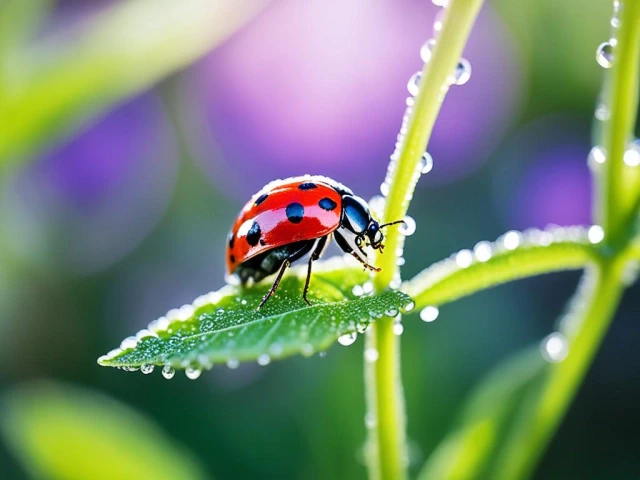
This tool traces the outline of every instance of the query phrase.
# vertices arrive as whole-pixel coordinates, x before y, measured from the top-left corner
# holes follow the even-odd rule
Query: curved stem
[[[628,171],[623,158],[634,129],[638,99],[638,86],[640,50],[640,0],[620,0],[619,5],[619,27],[606,103],[610,107],[611,119],[604,125],[603,140],[607,158],[603,166],[597,200],[597,215],[605,230],[605,242],[609,255],[601,260],[591,272],[587,292],[577,292],[573,306],[577,310],[564,319],[559,327],[567,338],[568,356],[563,361],[550,366],[547,375],[522,406],[515,424],[505,443],[497,464],[497,478],[501,480],[529,477],[561,421],[588,369],[617,308],[624,289],[623,275],[628,259],[634,255],[634,247],[629,244],[636,212],[631,211],[638,186],[637,173]]]
[[[382,221],[387,222],[404,218],[418,178],[416,171],[426,147],[449,84],[449,78],[458,62],[483,0],[451,0],[443,21],[443,27],[429,63],[423,69],[419,93],[415,100],[415,106],[409,122],[407,134],[391,177],[390,188]],[[372,324],[367,333],[367,345],[365,353],[365,380],[368,424],[371,428],[369,433],[367,462],[370,478],[386,480],[401,480],[406,478],[408,459],[406,444],[404,398],[400,373],[400,347],[399,338],[393,334],[393,320],[386,319]],[[396,254],[375,258],[382,270],[373,281],[377,292],[387,289],[396,273]],[[387,252],[396,252],[400,241],[397,229],[389,229],[386,241]],[[373,362],[372,351],[377,358]]]
[[[585,305],[578,303],[578,311],[565,318],[565,334],[568,344],[568,356],[562,362],[551,365],[541,385],[533,391],[530,397],[526,399],[515,422],[513,430],[506,439],[498,461],[496,480],[507,480],[528,478],[564,416],[606,332],[619,303],[624,288],[622,281],[625,263],[621,258],[598,265],[591,273],[588,298]],[[584,301],[578,297],[577,302]]]
[[[469,266],[462,267],[456,263],[455,259],[450,258],[433,265],[403,284],[402,290],[411,296],[419,309],[431,305],[438,306],[491,287],[518,279],[558,271],[580,269],[600,258],[598,250],[585,239],[584,241],[559,241],[548,244],[524,244],[513,250],[503,250],[482,263],[477,260]],[[488,249],[496,250],[496,244],[487,244]],[[558,229],[558,233],[565,232],[571,229]]]

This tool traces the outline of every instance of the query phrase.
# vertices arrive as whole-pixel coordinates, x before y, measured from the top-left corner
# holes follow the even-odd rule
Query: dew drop
[[[424,153],[421,159],[421,174],[426,174],[430,172],[433,168],[433,159],[431,155],[427,152],[424,152]]]
[[[378,350],[372,347],[369,347],[365,349],[364,356],[366,362],[372,363],[376,362],[378,360],[379,354]]]
[[[373,293],[374,287],[372,282],[370,281],[366,281],[362,286],[364,293],[364,294],[369,295]]]
[[[380,186],[380,191],[383,197],[384,195],[384,197],[388,196],[390,188],[389,183],[388,184],[385,180]]]
[[[587,161],[590,168],[594,170],[598,169],[598,166],[605,163],[606,159],[606,155],[604,149],[599,146],[595,146],[590,150]]]
[[[150,364],[144,364],[140,367],[140,371],[144,374],[146,375],[152,373],[154,369],[154,365]]]
[[[401,309],[403,313],[406,313],[412,311],[415,307],[415,303],[412,301],[411,301],[408,303]]]
[[[493,249],[491,243],[486,241],[482,241],[475,246],[473,251],[476,259],[480,262],[486,262],[492,257],[493,253]]]
[[[246,299],[242,299],[241,302],[242,305],[246,305],[247,304],[247,300]]]
[[[461,58],[456,67],[454,71],[452,79],[452,83],[456,85],[462,85],[466,84],[469,80],[472,72],[471,65],[467,59]]]
[[[363,323],[359,323],[356,325],[356,329],[357,333],[364,334],[368,328],[369,324],[365,322],[361,322]],[[381,318],[381,314],[380,316],[377,318]]]
[[[432,3],[436,6],[447,8],[449,3],[449,0],[432,0]]]
[[[364,294],[364,290],[362,286],[360,285],[355,285],[352,289],[352,294],[357,297],[363,296]]]
[[[463,249],[456,254],[455,259],[455,263],[461,268],[468,268],[473,262],[473,255],[472,251],[467,249]]]
[[[398,314],[398,310],[395,308],[389,308],[385,313],[386,316],[393,318],[397,316]]]
[[[165,379],[171,379],[174,377],[175,373],[175,369],[173,368],[169,365],[165,365],[162,370],[162,374]]]
[[[503,243],[504,247],[508,250],[514,250],[519,247],[522,241],[522,235],[517,231],[512,230],[506,233],[503,238]]]
[[[420,50],[420,56],[422,60],[424,63],[428,63],[430,61],[432,54],[432,52],[436,42],[432,39],[425,41]],[[434,23],[434,27],[435,29],[435,25]]]
[[[121,342],[120,347],[121,350],[126,350],[135,348],[137,345],[138,341],[135,336],[131,336],[126,338]]]
[[[548,361],[554,363],[560,362],[566,358],[568,354],[568,343],[564,335],[559,332],[554,332],[543,339],[541,346],[542,356]]]
[[[265,366],[269,364],[271,360],[270,356],[268,354],[264,353],[263,352],[257,359],[257,363],[262,366]]]
[[[610,118],[610,114],[609,110],[607,106],[603,104],[601,104],[596,107],[595,114],[596,119],[600,121],[606,121]]]
[[[407,85],[407,88],[410,94],[415,97],[419,92],[419,87],[421,79],[421,72],[419,71],[414,74],[411,77]]]
[[[338,343],[343,346],[349,346],[353,344],[357,339],[357,332],[352,332],[340,336],[339,338],[338,336]]]
[[[400,322],[395,322],[393,325],[392,329],[394,334],[397,336],[398,336],[402,335],[404,331],[404,327],[402,323]]]
[[[438,317],[439,313],[439,309],[435,306],[428,306],[421,310],[420,315],[421,320],[425,322],[431,322],[435,321]]]
[[[302,345],[301,350],[302,355],[308,357],[312,355],[313,355],[314,351],[312,344],[306,343]]]
[[[602,67],[607,69],[611,68],[613,60],[613,47],[610,42],[604,42],[598,46],[596,53],[596,59],[598,64]]]
[[[631,167],[636,167],[640,165],[640,143],[637,139],[631,143],[628,148],[624,154],[623,159],[625,164]]]
[[[185,371],[185,374],[189,379],[194,380],[200,377],[200,376],[202,372],[200,369],[193,367],[187,367]]]
[[[370,199],[368,203],[371,210],[372,210],[380,215],[381,215],[384,210],[385,206],[385,198],[381,195],[375,195]]]
[[[369,412],[367,412],[364,419],[366,428],[371,429],[375,428],[377,424],[376,417],[373,413]]]
[[[592,244],[597,244],[603,241],[605,235],[602,227],[598,225],[592,225],[588,230],[587,234],[589,242]]]
[[[403,257],[398,257],[396,260],[396,265],[399,266],[404,266],[406,262],[405,258]]]
[[[416,230],[416,223],[413,217],[407,215],[404,219],[404,224],[400,224],[399,228],[399,232],[406,237],[406,236],[410,236],[414,234]]]
[[[438,36],[443,26],[443,22],[444,10],[439,10],[436,14],[434,18],[433,31],[434,29],[434,36]]]
[[[238,368],[239,364],[239,362],[237,359],[231,358],[229,359],[228,359],[226,363],[228,368],[233,369],[234,369]]]

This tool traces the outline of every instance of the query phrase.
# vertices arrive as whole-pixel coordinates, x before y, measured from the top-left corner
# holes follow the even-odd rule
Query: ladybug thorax
[[[359,251],[364,254],[363,247],[369,245],[377,248],[382,242],[384,237],[380,230],[378,222],[372,218],[368,205],[362,198],[352,195],[343,195],[342,199],[343,201],[341,221],[338,231],[353,250]]]

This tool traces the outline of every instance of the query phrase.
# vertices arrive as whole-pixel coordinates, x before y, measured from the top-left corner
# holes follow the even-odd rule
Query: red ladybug
[[[303,295],[305,302],[310,305],[307,299],[312,263],[320,257],[332,235],[341,249],[355,257],[366,268],[376,272],[380,270],[367,263],[367,255],[362,247],[367,246],[382,251],[384,237],[380,228],[403,222],[399,221],[381,225],[372,218],[367,203],[343,185],[327,177],[306,175],[302,177],[294,177],[269,183],[253,196],[238,215],[229,234],[226,252],[227,276],[234,276],[243,284],[259,281],[277,271],[279,272],[270,290],[263,298],[258,309],[274,294],[285,271],[293,262],[311,252]]]

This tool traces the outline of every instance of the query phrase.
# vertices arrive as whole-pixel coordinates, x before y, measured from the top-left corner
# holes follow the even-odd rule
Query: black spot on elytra
[[[304,214],[304,207],[299,203],[295,202],[290,204],[286,208],[286,215],[288,220],[292,223],[297,224],[301,222],[303,218]]]
[[[236,262],[235,256],[234,255],[230,255],[230,261],[232,264]]]
[[[261,238],[260,241],[260,245],[262,246],[266,245],[266,241],[265,240]]]
[[[261,235],[261,231],[260,227],[257,222],[254,221],[252,225],[247,234],[246,239],[250,246],[256,246],[258,243],[260,239]]]
[[[325,210],[330,211],[334,210],[337,206],[337,203],[332,200],[326,197],[321,199],[318,203],[318,204],[321,208]]]
[[[229,234],[228,243],[229,249],[233,249],[235,237],[234,232],[230,232]]]
[[[254,203],[256,207],[262,203],[266,200],[269,195],[265,193],[266,194],[263,194],[256,199]]]
[[[308,190],[317,188],[317,185],[314,183],[310,182],[306,182],[301,184],[297,187],[301,190]]]

